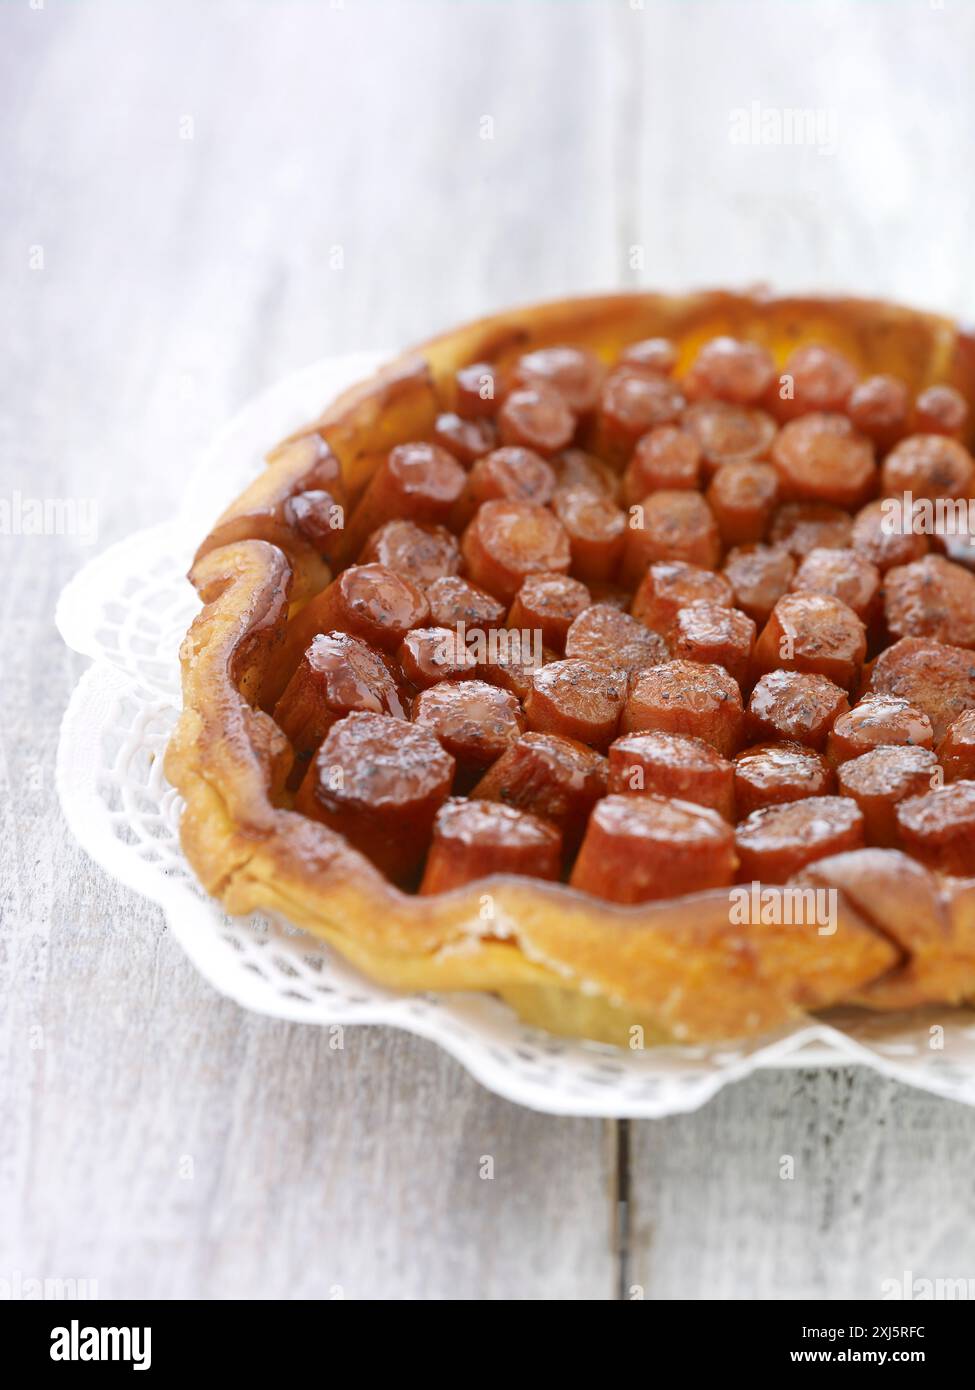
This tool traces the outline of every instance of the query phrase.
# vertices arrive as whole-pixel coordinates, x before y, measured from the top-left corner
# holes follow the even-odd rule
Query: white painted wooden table
[[[975,211],[974,4],[920,0],[770,3],[543,0],[255,3],[11,0],[0,8],[0,242],[2,495],[97,501],[100,545],[171,513],[209,435],[256,390],[327,352],[400,345],[505,303],[600,288],[771,282],[782,288],[846,287],[967,313],[975,309],[970,240]],[[103,877],[70,841],[55,805],[53,763],[60,712],[84,664],[61,647],[51,619],[58,588],[92,550],[70,536],[1,539],[3,635],[0,998],[0,1278],[91,1278],[103,1296],[613,1298],[639,1285],[649,1297],[878,1297],[883,1278],[975,1276],[975,1113],[855,1072],[768,1074],[729,1089],[697,1115],[626,1127],[539,1117],[491,1097],[431,1045],[387,1030],[349,1030],[341,1053],[319,1032],[244,1014],[197,979],[152,908]],[[820,113],[818,145],[734,143],[735,110],[766,123],[797,107]],[[795,1156],[795,1180],[779,1180],[781,1154]],[[495,1156],[494,1181],[479,1178],[481,1155]]]

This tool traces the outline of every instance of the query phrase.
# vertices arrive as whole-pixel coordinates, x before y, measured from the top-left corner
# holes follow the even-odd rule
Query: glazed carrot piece
[[[498,500],[485,502],[463,534],[462,551],[471,580],[509,605],[528,576],[546,572],[566,573],[570,566],[570,541],[561,523],[547,509],[523,502]]]
[[[614,794],[647,793],[676,798],[709,807],[727,820],[734,821],[734,766],[711,746],[700,739],[657,732],[628,734],[616,739],[609,749],[609,792]]]
[[[832,855],[861,848],[864,843],[864,817],[852,799],[839,796],[819,796],[765,807],[748,815],[736,828],[735,843],[740,862],[739,881],[760,881],[768,884],[783,883],[814,861]]]
[[[775,510],[767,539],[771,545],[784,548],[792,555],[800,559],[815,547],[844,548],[851,544],[852,521],[848,510],[825,502],[808,501],[783,503]]]
[[[724,464],[754,462],[768,458],[777,434],[777,423],[766,412],[720,401],[701,401],[687,408],[681,418],[682,428],[692,435],[700,447],[704,477],[710,479]]]
[[[968,403],[958,390],[946,384],[935,384],[922,391],[915,401],[913,426],[917,432],[959,437],[963,434],[969,415]]]
[[[896,809],[898,832],[905,849],[927,866],[943,873],[969,877],[975,873],[975,781],[961,780],[900,802]]]
[[[846,356],[837,350],[823,344],[811,343],[795,349],[786,362],[779,380],[773,384],[767,397],[769,407],[779,419],[788,420],[813,412],[838,412],[843,410],[857,384],[858,374],[855,367]]]
[[[511,375],[512,383],[521,387],[545,386],[557,392],[575,415],[583,416],[592,412],[596,408],[605,371],[600,359],[590,350],[574,346],[555,346],[535,350],[520,357],[514,365]]]
[[[817,548],[810,551],[803,559],[789,586],[792,591],[816,592],[838,599],[848,607],[868,626],[876,621],[880,608],[881,575],[876,566],[854,550]]]
[[[699,487],[702,453],[700,445],[691,434],[674,425],[661,425],[649,431],[638,440],[624,474],[622,482],[622,498],[627,505],[635,505],[652,492],[660,490],[694,490]]]
[[[937,749],[938,762],[943,768],[946,781],[975,779],[975,710],[968,710],[952,722]]]
[[[650,565],[633,598],[631,609],[632,615],[649,628],[661,633],[667,632],[679,610],[690,605],[703,601],[731,608],[735,602],[731,583],[726,576],[682,561],[665,560]]]
[[[754,669],[759,674],[780,670],[793,670],[825,676],[851,693],[858,686],[866,649],[865,625],[854,611],[841,601],[826,594],[802,591],[788,594],[778,601],[755,646]]]
[[[893,497],[909,493],[916,499],[967,498],[971,496],[975,482],[975,462],[966,447],[957,440],[936,433],[914,434],[900,442],[886,457],[881,468],[881,490],[884,495]]]
[[[933,729],[928,716],[901,697],[882,694],[866,694],[855,707],[837,718],[829,735],[826,750],[829,761],[836,766],[880,746],[912,746],[929,749],[933,747]]]
[[[491,417],[496,413],[498,392],[495,367],[489,362],[476,362],[461,368],[456,372],[454,379],[455,405],[458,413],[466,418]]]
[[[435,580],[426,591],[432,623],[437,626],[455,628],[462,622],[466,628],[488,632],[503,625],[506,609],[496,598],[459,577],[448,575]]]
[[[869,681],[869,692],[900,696],[927,716],[931,724],[935,742],[939,742],[957,717],[975,706],[975,660],[971,651],[928,638],[903,638],[880,654],[872,666]]]
[[[527,577],[515,597],[506,623],[510,629],[539,630],[543,645],[558,650],[564,650],[567,635],[574,621],[592,602],[589,590],[581,581],[562,574],[544,573]]]
[[[676,345],[670,340],[662,336],[638,341],[627,346],[619,356],[619,365],[638,369],[661,375],[670,375],[677,365],[678,353]]]
[[[748,706],[747,725],[750,737],[763,741],[780,739],[800,743],[819,751],[824,748],[829,731],[840,717],[849,711],[846,692],[823,675],[789,670],[775,670],[761,677],[752,691]]]
[[[470,419],[453,412],[446,412],[435,418],[433,433],[435,442],[450,453],[463,465],[470,466],[476,460],[489,453],[497,445],[497,430],[492,420],[481,417]]]
[[[466,474],[458,461],[439,445],[427,443],[406,443],[393,448],[385,462],[376,469],[362,497],[352,513],[346,532],[346,553],[353,556],[358,554],[369,536],[386,521],[396,519],[446,524],[465,486]]]
[[[477,661],[455,629],[440,627],[412,629],[406,636],[396,654],[399,665],[407,681],[417,689],[424,689],[445,680],[461,680],[473,678],[477,669]]]
[[[546,384],[515,389],[506,398],[499,411],[498,422],[500,440],[503,445],[524,447],[533,450],[545,458],[570,445],[575,432],[576,418],[561,393]]]
[[[691,399],[711,398],[745,406],[761,400],[767,393],[775,377],[775,362],[770,352],[757,342],[734,339],[728,335],[711,339],[702,345],[684,381],[685,389]]]
[[[314,637],[274,709],[273,717],[294,748],[299,781],[310,758],[334,723],[354,710],[385,714],[404,720],[406,715],[396,684],[379,652],[347,632],[333,631]]]
[[[414,724],[430,728],[462,770],[478,770],[490,765],[524,731],[524,718],[518,701],[512,694],[480,680],[465,679],[461,681],[442,681],[419,693],[413,704]]]
[[[742,818],[763,807],[814,797],[829,795],[835,790],[835,774],[823,756],[799,743],[785,741],[777,743],[756,745],[739,753],[734,760],[734,788],[738,813]]]
[[[737,863],[732,827],[715,811],[693,803],[661,796],[609,795],[596,804],[570,878],[571,885],[595,896],[620,903],[639,903],[731,884]]]
[[[261,704],[270,708],[277,701],[313,639],[320,633],[347,632],[383,652],[393,654],[411,628],[425,626],[430,622],[430,611],[426,598],[410,580],[378,563],[347,568],[288,621],[281,647],[261,692]]]
[[[782,497],[787,500],[823,502],[850,509],[862,506],[877,489],[877,472],[873,442],[868,437],[858,433],[847,415],[816,413],[806,415],[785,425],[776,437],[771,450],[771,459],[778,472]]]
[[[882,574],[894,567],[904,565],[923,557],[929,549],[928,537],[912,529],[909,518],[902,520],[901,526],[894,528],[889,510],[881,498],[867,504],[857,514],[854,520],[850,540],[853,550],[864,559],[874,564]]]
[[[622,732],[660,732],[700,738],[726,757],[730,757],[740,745],[743,717],[741,693],[737,684],[723,667],[680,660],[673,660],[634,674],[621,723]]]
[[[607,763],[604,757],[579,741],[553,734],[529,731],[516,740],[487,771],[471,793],[472,798],[494,801],[543,817],[561,829],[565,852],[572,855],[580,842],[590,810],[607,791]]]
[[[407,578],[380,564],[367,564],[348,568],[341,572],[323,592],[310,601],[290,623],[287,632],[287,642],[289,646],[299,632],[307,632],[309,642],[316,632],[336,630],[348,632],[384,650],[395,651],[410,628],[426,625],[429,615],[429,605],[420,590]]]
[[[443,526],[398,519],[387,522],[369,537],[358,559],[359,564],[377,563],[405,577],[423,589],[441,577],[455,575],[459,572],[461,561],[459,545],[455,536]]]
[[[666,661],[670,654],[667,642],[659,633],[651,630],[635,618],[609,604],[601,603],[586,608],[574,621],[567,634],[565,649],[567,658],[578,658],[611,668],[621,669],[629,673]]]
[[[878,374],[861,381],[851,392],[846,405],[846,411],[857,430],[871,438],[877,446],[888,450],[905,432],[909,410],[909,397],[905,383],[897,377],[885,374]]]
[[[601,750],[606,748],[615,736],[626,697],[626,676],[624,671],[580,659],[568,659],[548,664],[537,671],[525,703],[525,714],[531,729],[574,739]]]
[[[762,627],[766,623],[776,603],[788,590],[796,569],[796,561],[785,549],[761,544],[737,546],[725,558],[722,576],[732,590],[730,605],[738,607]]]
[[[468,477],[468,491],[475,508],[484,502],[499,499],[525,502],[539,506],[548,504],[554,495],[556,484],[556,474],[551,464],[530,449],[518,447],[506,447],[493,450],[475,462]]]
[[[771,464],[760,462],[743,462],[722,465],[715,473],[706,494],[708,503],[715,516],[723,543],[730,546],[759,542],[766,533],[778,499],[779,485],[777,472]]]
[[[975,648],[975,574],[939,555],[928,555],[910,564],[889,570],[884,581],[884,617],[889,634],[895,640],[904,637],[928,637],[960,647]]]
[[[618,568],[623,552],[626,537],[627,521],[626,514],[608,498],[595,495],[585,488],[559,490],[553,501],[552,510],[564,528],[569,541],[572,571],[576,577],[586,582],[598,582],[612,579]]]
[[[897,847],[900,841],[896,817],[896,806],[906,798],[920,795],[932,789],[938,765],[935,753],[929,749],[908,746],[875,748],[843,763],[837,770],[839,792],[855,801],[864,817],[865,843],[882,847]]]
[[[332,726],[307,772],[296,799],[296,809],[342,835],[396,883],[406,883],[419,867],[425,852],[436,813],[450,791],[456,764],[429,729],[380,714],[354,712]]]
[[[635,587],[643,578],[650,565],[660,560],[677,560],[708,569],[716,569],[721,553],[721,541],[714,515],[703,497],[697,492],[665,490],[651,494],[636,508],[631,508],[619,578],[626,586]]]
[[[616,501],[619,493],[620,478],[616,471],[604,460],[580,448],[573,447],[561,451],[548,461],[556,476],[556,492],[574,488],[585,488],[589,491]]]
[[[701,602],[679,610],[666,637],[674,658],[722,666],[740,686],[747,687],[756,635],[756,623],[740,610],[720,605]]]
[[[531,814],[509,806],[482,800],[450,799],[440,808],[433,826],[433,834],[424,874],[419,891],[425,895],[451,890],[493,874],[504,873],[525,875],[544,880],[558,879],[561,860],[561,835],[555,826]]]
[[[596,453],[620,467],[624,467],[638,440],[656,426],[677,422],[686,403],[682,390],[668,377],[633,366],[619,366],[607,377],[602,390],[596,434]]]

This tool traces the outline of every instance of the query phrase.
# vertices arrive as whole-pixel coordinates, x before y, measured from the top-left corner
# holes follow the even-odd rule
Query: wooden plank
[[[975,1277],[975,1203],[971,1179],[971,1154],[975,1136],[975,1111],[884,1080],[859,1067],[826,1071],[764,1073],[729,1088],[697,1114],[631,1126],[630,1253],[624,1284],[630,1296],[671,1299],[880,1299],[887,1280],[903,1281],[906,1270],[921,1279]]]
[[[3,269],[9,346],[2,434],[5,490],[98,502],[101,545],[172,512],[208,436],[257,389],[326,352],[400,344],[498,304],[606,282],[616,267],[611,171],[613,36],[583,11],[561,15],[556,46],[550,12],[490,7],[155,5],[88,4],[0,12],[0,96],[7,130]],[[539,1118],[490,1096],[432,1045],[392,1031],[347,1029],[344,1052],[332,1053],[324,1033],[249,1016],[216,997],[188,965],[152,908],[110,882],[73,846],[56,811],[52,770],[59,713],[84,663],[62,650],[50,619],[58,588],[90,552],[73,536],[4,542],[0,599],[9,656],[2,685],[3,902],[0,1032],[0,1268],[39,1276],[95,1278],[103,1295],[325,1297],[338,1285],[348,1297],[610,1297],[616,1283],[610,1219],[614,1155],[602,1123]],[[586,104],[562,74],[587,66]],[[494,1180],[478,1176],[482,1155],[494,1157]],[[28,269],[33,246],[43,246],[44,269]],[[481,140],[483,115],[494,118],[494,140]]]

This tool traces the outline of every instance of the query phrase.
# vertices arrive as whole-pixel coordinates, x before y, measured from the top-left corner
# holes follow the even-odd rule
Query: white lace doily
[[[203,462],[179,518],[128,538],[92,561],[65,587],[56,619],[66,643],[93,660],[72,695],[61,730],[57,769],[59,796],[70,827],[89,854],[110,874],[161,905],[172,932],[200,971],[218,990],[250,1009],[272,1016],[321,1025],[375,1023],[403,1028],[438,1042],[484,1084],[508,1099],[547,1112],[595,1116],[656,1117],[697,1108],[727,1083],[762,1067],[862,1063],[896,1079],[975,1104],[975,1014],[947,1009],[893,1017],[850,1012],[741,1045],[625,1051],[552,1037],[527,1027],[493,997],[472,995],[399,996],[365,979],[315,938],[265,918],[230,919],[202,892],[182,856],[177,837],[179,798],[162,776],[162,757],[179,705],[177,650],[199,601],[184,576],[193,552],[209,523],[260,469],[266,449],[314,415],[342,389],[372,372],[380,357],[362,354],[315,364],[255,400],[224,430]]]

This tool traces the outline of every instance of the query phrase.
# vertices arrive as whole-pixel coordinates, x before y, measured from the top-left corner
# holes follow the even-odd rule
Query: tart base
[[[938,998],[952,1003],[975,997],[975,891],[969,883],[941,880],[909,861],[925,879],[924,889],[906,900],[890,892],[880,920],[857,885],[886,882],[896,891],[905,858],[894,851],[857,851],[840,857],[829,885],[840,888],[837,930],[827,937],[810,928],[733,923],[727,889],[627,909],[564,888],[527,879],[493,878],[447,894],[421,898],[399,892],[341,837],[273,800],[253,716],[291,615],[328,580],[316,557],[286,550],[248,526],[253,500],[246,495],[219,520],[231,542],[202,548],[191,576],[205,603],[183,645],[184,710],[166,756],[165,773],[186,799],[180,840],[201,882],[233,913],[272,912],[324,939],[371,977],[400,990],[494,990],[530,1022],[557,1032],[630,1045],[635,1027],[645,1042],[702,1042],[765,1032],[809,1011],[851,1000],[875,1008],[901,1008]],[[611,357],[626,343],[648,336],[671,336],[689,361],[701,341],[724,332],[765,342],[780,360],[802,340],[815,339],[840,347],[865,371],[894,371],[916,391],[935,380],[951,382],[971,398],[975,387],[975,346],[950,320],[869,301],[717,293],[678,298],[658,295],[611,296],[539,306],[475,323],[414,350],[344,396],[272,458],[263,481],[270,496],[311,435],[321,435],[336,454],[353,501],[392,445],[428,434],[437,413],[450,408],[453,373],[472,361],[504,362],[533,347],[569,340]]]

